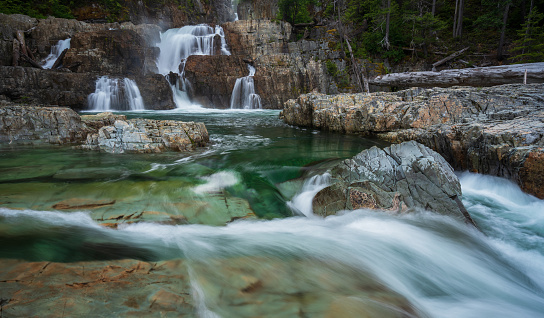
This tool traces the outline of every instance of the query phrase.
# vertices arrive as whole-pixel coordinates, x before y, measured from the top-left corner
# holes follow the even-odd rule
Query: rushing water
[[[58,147],[34,148],[2,148],[0,152],[0,241],[0,257],[34,260],[71,261],[114,258],[110,255],[98,254],[90,248],[106,242],[124,247],[117,256],[153,261],[181,258],[187,261],[192,296],[201,316],[241,317],[246,305],[226,306],[222,299],[236,296],[220,295],[211,286],[211,282],[227,284],[233,275],[224,269],[227,265],[242,263],[249,276],[273,267],[272,279],[285,294],[294,289],[292,279],[308,292],[326,292],[334,297],[342,292],[355,290],[364,276],[405,297],[422,316],[440,317],[542,317],[544,303],[544,202],[521,192],[517,186],[502,179],[465,173],[459,175],[464,193],[463,202],[481,228],[480,232],[453,219],[424,212],[402,215],[362,210],[324,218],[312,215],[310,202],[315,193],[331,181],[323,171],[333,158],[347,158],[370,146],[383,144],[356,136],[348,136],[289,127],[277,119],[277,111],[216,111],[200,109],[200,112],[143,112],[137,116],[205,122],[212,139],[211,146],[189,154],[167,153],[163,154],[119,155],[84,152]],[[170,202],[183,198],[185,206],[193,201],[213,203],[219,191],[248,200],[253,211],[265,219],[238,220],[225,226],[211,226],[213,219],[189,219],[190,223],[202,224],[168,225],[146,222],[126,225],[114,230],[97,225],[102,221],[94,211],[61,212],[51,208],[58,201],[74,198],[118,200],[105,214],[117,209],[139,210],[141,206],[157,212]],[[284,313],[280,302],[262,301],[254,310],[268,310],[280,316]],[[364,302],[364,296],[351,296]],[[283,218],[292,212],[297,216]]]
[[[51,47],[51,53],[44,59],[42,67],[45,69],[51,69],[58,58],[64,50],[70,48],[70,45],[71,39],[70,38],[63,40],[59,40],[56,44]]]
[[[169,79],[172,89],[175,103],[178,108],[186,108],[194,106],[187,94],[190,84],[184,77],[186,59],[192,55],[215,55],[217,54],[230,55],[227,45],[222,27],[218,26],[214,28],[205,24],[188,26],[177,29],[170,29],[160,34],[160,42],[156,45],[160,48],[160,53],[157,62],[159,73],[167,77],[171,76],[170,73],[177,74],[179,78],[175,80]],[[220,39],[220,49],[218,53],[215,39],[218,35]]]
[[[138,111],[145,110],[145,106],[143,100],[136,82],[128,78],[122,80],[115,78],[110,78],[106,76],[101,76],[96,82],[95,92],[90,94],[88,97],[88,108],[92,111],[100,111],[123,110]]]
[[[253,76],[254,76],[256,71],[254,67],[248,64],[249,74],[248,76],[237,79],[231,96],[230,107],[232,109],[260,109],[262,108],[260,96],[255,92],[255,88]]]

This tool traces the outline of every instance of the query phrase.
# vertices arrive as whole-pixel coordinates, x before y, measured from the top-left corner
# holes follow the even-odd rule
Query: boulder
[[[191,150],[197,147],[205,146],[209,141],[209,135],[203,123],[183,122],[168,120],[134,119],[130,120],[116,120],[113,125],[101,127],[97,133],[87,135],[86,143],[82,145],[82,149],[98,150],[113,153],[122,153],[126,152],[137,153],[142,153],[161,152],[166,150],[185,151]]]
[[[387,141],[397,143],[409,140],[415,140],[433,149],[442,155],[455,169],[466,170],[509,178],[520,185],[522,189],[540,198],[544,198],[542,183],[544,179],[542,158],[544,129],[544,84],[517,85],[513,84],[483,88],[463,87],[422,89],[414,88],[393,93],[353,94],[342,94],[331,96],[320,94],[307,94],[287,102],[281,116],[285,122],[289,124],[347,133],[356,133],[376,136]]]
[[[414,141],[411,141],[381,149],[376,147],[363,151],[351,159],[347,159],[330,169],[332,184],[318,192],[312,202],[314,214],[326,216],[334,214],[340,210],[371,209],[389,210],[395,212],[404,212],[410,209],[423,209],[450,216],[474,225],[473,221],[461,202],[461,186],[451,166],[436,152]]]
[[[92,130],[83,123],[76,112],[68,108],[54,107],[56,108],[33,106],[5,106],[0,108],[0,143],[39,143],[43,142],[55,144],[61,144],[79,142],[83,141]]]

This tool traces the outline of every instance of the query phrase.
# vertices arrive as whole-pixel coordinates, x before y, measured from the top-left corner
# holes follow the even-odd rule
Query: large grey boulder
[[[423,209],[454,217],[468,223],[475,224],[461,202],[461,186],[451,166],[436,152],[414,141],[410,141],[383,149],[375,147],[364,151],[350,159],[345,160],[329,170],[331,175],[332,185],[325,188],[316,194],[313,201],[313,209],[315,214],[326,216],[342,210],[353,210],[361,208],[387,210],[398,212],[404,212],[411,209]]]
[[[83,149],[98,150],[113,153],[123,153],[127,152],[138,153],[144,153],[161,152],[167,150],[184,151],[191,150],[199,146],[205,146],[209,141],[209,136],[204,123],[184,122],[169,120],[133,119],[131,120],[115,120],[114,124],[109,126],[105,126],[99,129],[98,133],[88,135],[86,142],[82,147]]]
[[[69,108],[54,107],[22,106],[10,106],[0,107],[0,143],[46,143],[61,144],[79,142],[84,140],[91,129],[84,124],[77,113]]]

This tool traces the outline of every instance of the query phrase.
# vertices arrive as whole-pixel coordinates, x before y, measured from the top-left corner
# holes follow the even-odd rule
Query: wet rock
[[[351,133],[373,134],[387,141],[398,143],[409,140],[415,140],[437,151],[456,169],[495,175],[508,178],[516,182],[526,191],[543,199],[542,182],[544,178],[541,156],[543,144],[544,128],[544,84],[531,84],[529,85],[506,85],[484,88],[461,87],[424,89],[416,88],[393,93],[353,94],[342,94],[331,96],[320,94],[307,94],[286,103],[281,116],[286,123],[332,131]]]
[[[92,128],[97,131],[101,128],[105,126],[109,126],[114,124],[116,120],[126,120],[126,115],[114,114],[110,112],[102,112],[104,113],[81,115],[81,119],[87,126]]]
[[[411,141],[389,147],[382,150],[376,147],[363,151],[351,159],[347,159],[329,170],[333,184],[318,192],[313,201],[313,209],[316,214],[325,216],[333,214],[341,210],[372,209],[389,210],[395,212],[404,212],[410,209],[423,209],[454,217],[468,223],[475,224],[460,200],[462,194],[460,184],[451,166],[436,152],[414,141]]]
[[[78,114],[70,108],[29,106],[5,106],[0,108],[0,142],[5,143],[40,143],[42,142],[56,144],[74,143],[83,141],[91,130],[81,120]]]
[[[161,152],[166,150],[185,151],[204,146],[209,142],[209,135],[203,123],[186,122],[180,122],[169,120],[133,119],[131,120],[116,120],[112,126],[106,126],[99,129],[98,133],[88,135],[86,142],[81,148],[85,149],[98,150],[113,153],[122,153],[126,152],[141,153]]]
[[[123,29],[110,30],[91,32],[81,32],[74,35],[71,40],[71,47],[64,58],[64,65],[74,72],[84,73],[89,72],[95,72],[101,75],[141,76],[150,73],[156,73],[156,58],[159,52],[157,48],[148,47],[145,40],[133,30]]]
[[[101,76],[91,73],[74,73],[67,71],[40,70],[35,68],[25,67],[0,66],[0,95],[10,101],[22,103],[37,103],[45,105],[70,107],[79,110],[87,109],[89,94],[95,92],[96,80]],[[166,79],[158,74],[137,77],[136,81],[147,109],[171,109],[175,107],[173,102],[171,89]]]
[[[12,65],[13,41],[15,37],[15,32],[18,30],[26,31],[29,30],[37,24],[38,20],[27,16],[18,14],[8,15],[0,13],[0,65]]]
[[[214,108],[230,108],[230,98],[237,79],[248,75],[248,69],[246,63],[239,57],[223,55],[209,56],[192,55],[187,60],[185,67],[185,76],[191,83],[190,94],[192,99],[205,107]]]

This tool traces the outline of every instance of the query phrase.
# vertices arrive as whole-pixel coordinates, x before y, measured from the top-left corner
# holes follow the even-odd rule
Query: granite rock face
[[[98,150],[113,153],[122,153],[126,152],[137,153],[144,153],[159,152],[167,150],[184,151],[190,150],[200,146],[205,146],[209,141],[209,135],[203,123],[186,122],[180,122],[168,120],[133,119],[131,120],[116,120],[113,125],[101,127],[97,133],[88,135],[86,142],[81,148],[85,149]]]
[[[5,143],[38,143],[43,142],[55,144],[61,144],[79,142],[83,141],[91,130],[81,120],[78,114],[74,111],[68,108],[33,107],[31,106],[5,106],[0,108],[0,142]]]
[[[286,107],[280,116],[289,124],[347,133],[371,134],[391,142],[415,140],[433,149],[442,155],[455,169],[466,170],[505,177],[517,182],[524,190],[540,198],[544,198],[542,183],[544,172],[542,157],[544,141],[544,84],[532,84],[528,85],[506,85],[484,88],[463,87],[422,89],[415,88],[394,93],[354,94],[343,94],[332,96],[320,94],[307,94],[286,103]]]
[[[409,209],[426,209],[444,215],[448,215],[471,224],[475,224],[461,202],[461,186],[451,166],[436,152],[414,141],[410,141],[397,145],[393,145],[382,150],[376,147],[364,151],[350,159],[345,160],[329,170],[331,177],[332,185],[318,192],[314,198],[313,203],[314,213],[324,216],[334,214],[340,210],[369,209],[382,209],[397,212],[403,212]]]

